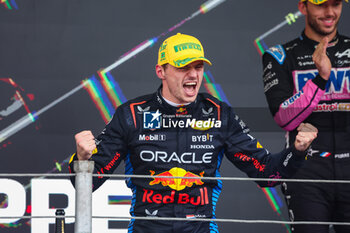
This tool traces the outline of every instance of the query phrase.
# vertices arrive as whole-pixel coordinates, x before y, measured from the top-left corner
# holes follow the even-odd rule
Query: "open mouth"
[[[196,94],[196,92],[197,82],[191,81],[192,82],[188,82],[184,83],[183,87],[185,91],[186,94],[190,96],[192,96]]]

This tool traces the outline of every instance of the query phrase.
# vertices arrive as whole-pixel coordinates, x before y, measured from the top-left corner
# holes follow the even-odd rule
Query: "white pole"
[[[92,219],[92,174],[94,167],[94,161],[74,161],[74,170],[76,174],[75,181],[76,194],[76,198],[75,215],[76,215],[75,222],[75,233],[92,233],[92,223],[91,225]]]

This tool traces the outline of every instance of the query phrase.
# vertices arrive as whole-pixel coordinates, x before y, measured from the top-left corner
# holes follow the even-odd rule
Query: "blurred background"
[[[70,156],[75,150],[74,134],[82,130],[90,129],[96,135],[104,128],[115,108],[128,99],[154,92],[161,83],[154,71],[159,46],[165,38],[179,32],[196,36],[203,44],[206,56],[214,65],[205,69],[207,77],[202,88],[202,92],[210,92],[233,106],[263,146],[273,152],[277,152],[284,147],[284,132],[276,126],[269,112],[263,91],[261,58],[264,48],[289,41],[300,35],[304,26],[304,17],[295,18],[298,0],[280,1],[272,0],[256,1],[218,0],[212,8],[205,1],[195,0],[130,0],[126,1],[60,0],[0,0],[0,173],[68,173],[67,163]],[[226,181],[217,208],[217,218],[288,220],[287,213],[279,188],[262,191],[254,182]],[[289,232],[285,225],[229,223],[219,223],[220,232],[250,233],[266,233]],[[32,224],[24,219],[10,224],[0,224],[0,232],[30,232]],[[350,6],[344,3],[343,14],[339,26],[340,33],[349,36]],[[225,159],[221,168],[221,176],[246,176]],[[27,192],[26,203],[26,215],[31,215],[30,179],[10,177],[22,184]],[[49,208],[66,207],[66,198],[53,195]],[[6,211],[5,196],[0,187],[0,210]],[[126,224],[110,224],[110,230],[119,228],[126,228]],[[117,168],[117,173],[124,173],[124,168]],[[52,224],[49,231],[54,232]],[[72,223],[67,228],[72,229]]]

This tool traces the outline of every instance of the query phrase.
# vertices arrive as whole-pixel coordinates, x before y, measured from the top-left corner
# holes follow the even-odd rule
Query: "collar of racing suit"
[[[168,104],[162,96],[161,92],[162,88],[162,84],[155,93],[157,101],[162,109],[163,113],[179,115],[192,115],[193,111],[195,110],[198,102],[197,100],[199,97],[199,95],[197,95],[197,97],[195,101],[189,104],[185,105],[178,106],[176,107],[169,104]]]
[[[305,33],[305,30],[304,30],[301,35],[300,38],[302,40],[306,42],[304,43],[307,43],[313,47],[315,47],[320,43],[318,42],[313,40],[307,37]],[[334,38],[329,42],[328,46],[329,47],[327,48],[332,47],[337,45],[339,41],[339,37],[338,30]]]

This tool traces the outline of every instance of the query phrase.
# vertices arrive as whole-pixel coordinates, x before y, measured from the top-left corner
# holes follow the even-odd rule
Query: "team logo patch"
[[[197,175],[193,173],[177,167],[175,167],[167,171],[157,174],[155,174],[155,171],[150,170],[152,176],[156,178],[148,184],[152,186],[157,184],[161,184],[165,187],[167,186],[174,190],[179,191],[183,190],[187,187],[192,187],[194,184],[199,186],[204,184],[201,179],[198,179],[199,177],[203,177],[204,171]],[[173,177],[185,177],[183,178],[171,178]],[[197,178],[196,180],[192,178]]]
[[[348,57],[349,59],[350,57],[350,49],[348,49],[343,52],[337,52],[335,55],[336,57],[341,58],[344,56]]]
[[[186,108],[182,107],[181,107],[177,109],[176,110],[176,115],[186,115],[188,112]]]
[[[286,55],[285,51],[281,45],[276,45],[278,46],[275,46],[266,51],[267,52],[273,56],[279,63],[279,64],[283,64],[284,61],[286,57]]]

